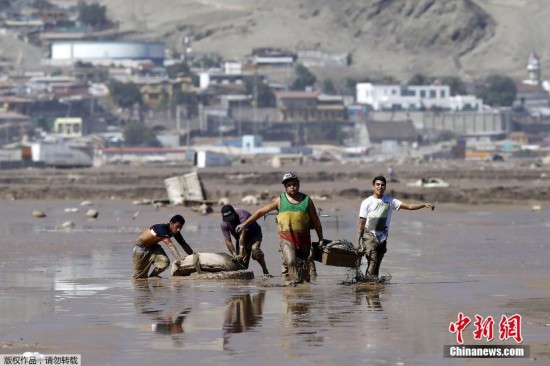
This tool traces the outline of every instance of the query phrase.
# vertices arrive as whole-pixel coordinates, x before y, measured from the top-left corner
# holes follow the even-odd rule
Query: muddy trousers
[[[165,252],[159,244],[156,244],[150,247],[146,247],[140,244],[135,244],[133,250],[133,279],[139,279],[157,276],[168,268],[170,261]],[[150,275],[149,274],[151,267],[154,267]]]
[[[365,250],[365,256],[367,259],[368,264],[367,269],[365,275],[370,278],[378,278],[380,266],[383,258],[387,250],[386,241],[380,242],[376,240],[367,240],[365,243],[366,252]]]
[[[296,248],[294,244],[284,239],[280,239],[280,248],[282,256],[282,268],[283,280],[287,279],[292,282],[297,283],[310,282],[310,271],[311,263],[308,259],[310,251],[310,245],[305,245],[300,248]],[[285,277],[285,268],[287,273]]]
[[[261,249],[261,238],[257,239],[251,240],[249,242],[242,246],[238,249],[243,258],[243,265],[247,270],[249,266],[250,258],[251,258],[257,261],[261,266],[264,274],[269,273],[266,266],[263,252]]]

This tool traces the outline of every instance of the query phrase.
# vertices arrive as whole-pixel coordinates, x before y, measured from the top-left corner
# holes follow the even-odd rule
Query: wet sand
[[[129,199],[93,201],[100,215],[94,221],[85,217],[86,207],[79,207],[81,200],[2,200],[0,279],[0,344],[3,355],[35,351],[45,354],[81,354],[84,365],[209,364],[248,364],[277,365],[314,364],[403,364],[407,365],[482,364],[544,364],[550,359],[550,284],[548,277],[550,223],[548,210],[534,212],[527,205],[505,206],[438,204],[436,211],[396,212],[381,273],[392,277],[390,282],[380,286],[342,284],[351,275],[350,270],[317,264],[318,277],[311,284],[290,288],[280,287],[280,260],[273,217],[261,222],[264,233],[263,248],[269,270],[276,278],[263,280],[259,265],[251,260],[250,268],[258,277],[249,281],[190,281],[165,274],[165,278],[134,283],[130,280],[132,242],[144,228],[181,212],[187,219],[183,235],[197,252],[222,252],[226,250],[219,228],[218,214],[201,216],[185,207],[134,206]],[[472,318],[477,314],[498,319],[503,315],[521,314],[523,345],[530,346],[531,358],[522,360],[443,358],[443,345],[456,345],[456,335],[449,332],[449,324],[456,321],[459,311]],[[322,219],[326,239],[351,239],[355,232],[360,199],[345,199],[337,201],[318,201],[317,206],[330,216]],[[473,340],[471,324],[464,334],[466,344],[495,345],[516,344],[514,340],[498,341],[498,324],[495,328],[496,339],[490,342]],[[35,209],[46,211],[46,218],[33,218],[29,215]],[[75,229],[58,228],[66,220],[74,220]],[[78,213],[63,212],[68,207],[80,208]]]

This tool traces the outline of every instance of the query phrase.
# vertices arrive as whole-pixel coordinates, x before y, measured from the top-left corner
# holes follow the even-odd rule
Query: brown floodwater
[[[219,215],[200,216],[185,207],[159,208],[132,205],[130,201],[98,201],[92,206],[99,211],[98,219],[88,220],[79,201],[45,201],[1,201],[0,244],[3,253],[0,259],[0,344],[3,354],[16,354],[28,351],[46,354],[82,354],[82,365],[227,364],[296,365],[375,364],[410,365],[531,363],[535,360],[545,363],[550,357],[549,211],[533,212],[530,207],[440,206],[433,213],[427,210],[396,212],[381,273],[392,278],[388,283],[377,285],[348,285],[352,270],[317,264],[318,277],[310,284],[290,288],[280,286],[280,260],[273,217],[260,222],[264,233],[263,247],[268,268],[275,278],[262,279],[260,266],[252,260],[249,268],[257,274],[255,280],[195,280],[173,277],[166,271],[163,279],[132,282],[132,243],[139,233],[150,225],[168,220],[173,214],[181,213],[188,219],[182,233],[196,252],[225,252],[226,248],[219,227]],[[464,333],[465,344],[497,345],[518,344],[513,340],[498,340],[498,322],[502,315],[521,314],[522,345],[530,346],[530,358],[521,360],[477,359],[451,359],[443,357],[444,345],[457,345],[457,336],[449,331],[450,322],[456,322],[460,312],[474,319],[476,314],[496,319],[495,340],[473,340],[473,324]],[[317,202],[327,216],[322,218],[325,238],[354,240],[359,200],[337,210]],[[29,215],[35,208],[44,211],[47,217],[35,218]],[[70,219],[75,228],[65,229],[60,226]],[[67,208],[78,208],[78,212],[65,212]]]

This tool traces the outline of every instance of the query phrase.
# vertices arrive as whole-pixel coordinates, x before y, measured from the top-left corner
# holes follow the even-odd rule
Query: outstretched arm
[[[162,240],[167,246],[171,252],[174,257],[179,261],[179,260],[183,259],[183,258],[176,248],[175,246],[169,238],[166,238]]]
[[[270,203],[259,209],[250,216],[247,220],[236,227],[236,232],[239,233],[243,231],[245,227],[251,224],[256,221],[261,217],[265,215],[270,212],[278,209],[279,205],[280,198],[278,197],[277,197]]]
[[[181,233],[178,232],[174,237],[176,240],[188,255],[194,254],[194,252],[190,246],[185,240],[182,236]]]
[[[418,210],[424,208],[428,208],[432,210],[432,212],[435,208],[435,205],[431,203],[402,203],[400,206],[400,208],[407,210]]]

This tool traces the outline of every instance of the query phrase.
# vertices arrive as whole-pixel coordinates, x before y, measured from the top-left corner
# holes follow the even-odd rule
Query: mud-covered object
[[[315,260],[327,265],[356,268],[361,264],[361,258],[364,252],[358,252],[352,243],[344,239],[339,240],[324,240],[320,246],[318,242],[313,242],[314,251],[313,255]]]
[[[179,261],[175,261],[172,265],[172,276],[187,276],[193,273],[211,272],[234,271],[244,270],[245,268],[237,261],[227,253],[195,253],[195,254],[187,256],[183,259]]]

